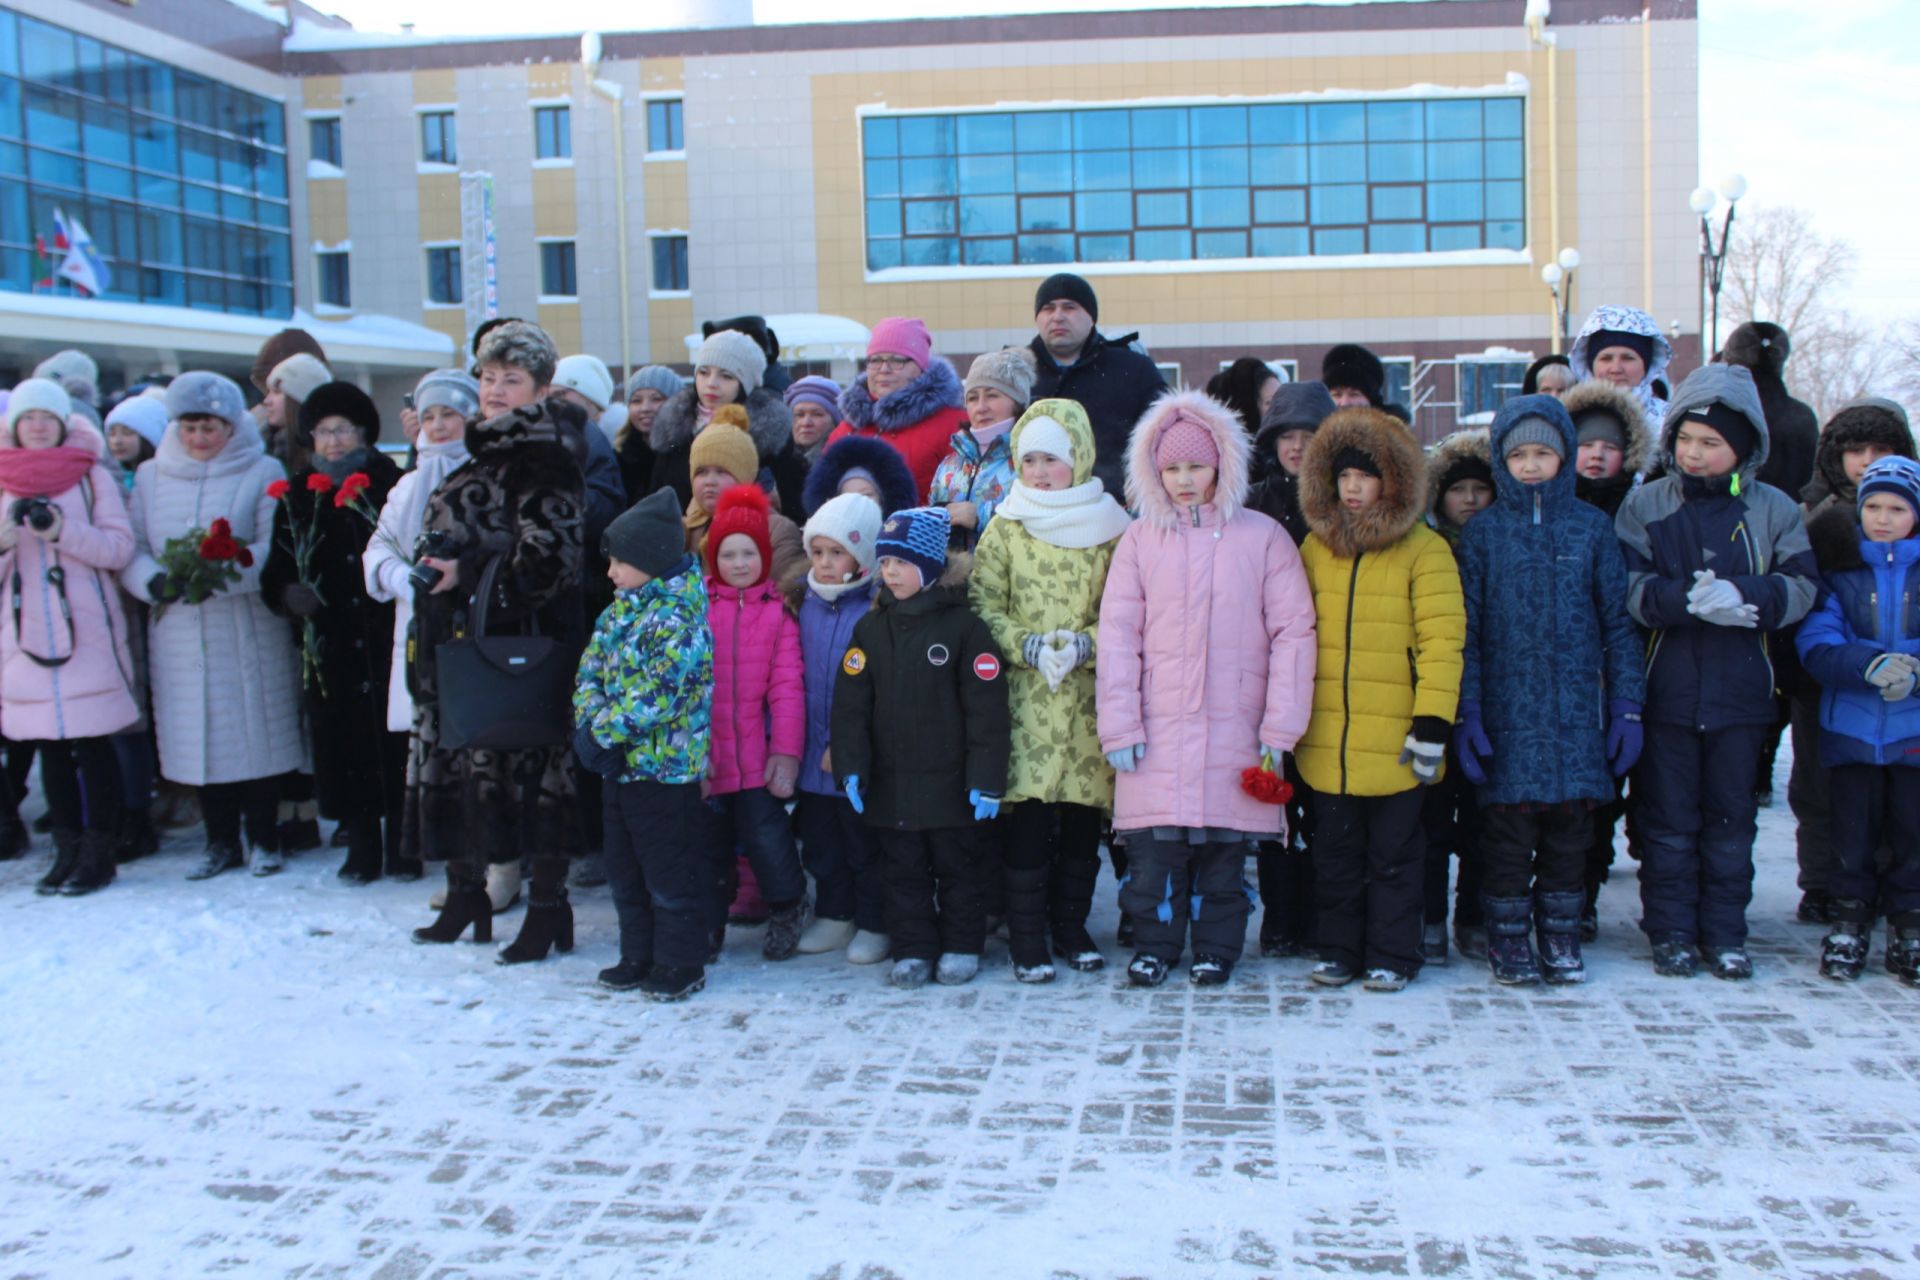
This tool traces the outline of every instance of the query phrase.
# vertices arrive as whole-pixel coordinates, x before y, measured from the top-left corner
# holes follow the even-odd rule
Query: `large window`
[[[342,167],[342,123],[340,117],[319,117],[308,120],[310,159],[337,167]]]
[[[566,106],[535,107],[536,159],[571,159],[570,108]]]
[[[54,248],[57,212],[85,227],[107,269],[105,298],[285,317],[293,305],[284,107],[280,104],[58,26],[0,8],[0,288],[32,292],[60,263],[36,255],[36,236]]]
[[[683,104],[681,99],[657,99],[648,101],[648,152],[680,152],[684,150]]]
[[[430,246],[426,248],[427,266],[427,302],[437,305],[460,305],[463,301],[463,286],[461,264],[461,249],[457,246]]]
[[[1419,253],[1524,246],[1524,101],[1518,97],[1464,97],[864,117],[862,131],[868,269]]]
[[[689,290],[688,238],[683,235],[657,235],[652,237],[653,258],[652,289],[656,292],[683,292]]]
[[[422,150],[421,155],[424,162],[451,165],[458,164],[456,129],[454,113],[450,111],[423,112],[420,116]]]
[[[346,309],[351,309],[351,300],[348,252],[343,251],[318,251],[314,254],[317,300],[321,305]]]
[[[545,241],[540,243],[541,267],[541,296],[546,297],[576,297],[578,293],[574,241]]]

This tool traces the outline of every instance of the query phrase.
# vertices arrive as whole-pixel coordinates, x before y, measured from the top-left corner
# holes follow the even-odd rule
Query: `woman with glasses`
[[[918,501],[927,501],[937,469],[949,450],[953,435],[969,427],[962,381],[948,360],[931,354],[931,336],[921,319],[895,316],[881,321],[871,332],[865,373],[843,393],[840,406],[843,421],[829,439],[829,444],[849,435],[875,436],[888,442],[903,456],[912,475]]]
[[[399,858],[399,824],[404,805],[406,736],[388,731],[385,712],[393,639],[393,606],[368,597],[363,563],[379,512],[401,473],[396,463],[375,448],[381,420],[370,398],[354,384],[335,381],[315,389],[302,404],[296,428],[298,448],[310,457],[309,467],[293,477],[276,508],[271,549],[262,577],[262,595],[269,607],[292,621],[302,649],[303,702],[313,750],[316,797],[322,817],[338,821],[347,833],[347,854],[338,878],[360,886],[387,874],[413,880],[423,873],[418,861]]]

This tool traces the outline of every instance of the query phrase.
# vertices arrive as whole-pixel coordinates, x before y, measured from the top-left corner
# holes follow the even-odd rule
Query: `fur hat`
[[[238,385],[222,375],[209,371],[190,371],[177,376],[167,387],[166,407],[170,419],[175,420],[192,415],[206,415],[223,419],[238,430],[249,417],[244,397]]]
[[[1061,299],[1072,301],[1088,312],[1091,319],[1098,324],[1098,304],[1096,295],[1090,284],[1081,276],[1068,272],[1060,272],[1048,277],[1037,287],[1034,304],[1035,315],[1050,302]]]
[[[494,326],[477,340],[474,365],[478,368],[491,364],[502,364],[528,372],[537,386],[546,387],[552,383],[558,360],[557,350],[548,334],[539,325],[523,320],[510,319]]]
[[[115,426],[121,426],[136,433],[150,445],[157,449],[164,435],[167,419],[167,412],[164,404],[158,398],[146,395],[136,395],[125,398],[108,413],[105,424],[110,429]]]
[[[361,429],[364,437],[363,443],[370,445],[377,441],[380,431],[380,416],[371,398],[355,384],[342,381],[332,381],[315,388],[310,396],[302,400],[298,424],[300,440],[311,448],[315,427],[324,419],[331,416],[343,417]]]
[[[602,536],[601,550],[607,557],[629,565],[653,577],[661,577],[677,566],[686,556],[686,529],[672,488],[664,487],[650,494],[609,523]]]
[[[1878,459],[1867,468],[1860,480],[1856,506],[1863,506],[1867,497],[1876,492],[1888,492],[1903,500],[1916,515],[1920,518],[1920,464],[1910,459],[1896,456]]]
[[[932,348],[931,334],[922,320],[911,317],[888,317],[873,327],[867,349],[868,359],[877,355],[888,354],[907,357],[924,370],[931,360]]]
[[[695,354],[694,363],[696,369],[703,367],[718,369],[731,375],[739,381],[743,398],[760,387],[766,371],[766,356],[751,337],[736,330],[721,330],[707,336]]]
[[[873,487],[880,491],[880,515],[886,517],[919,501],[918,487],[899,450],[877,436],[843,436],[826,447],[807,474],[807,487],[801,498],[808,511],[817,511],[838,493],[849,472],[862,471],[873,477]]]
[[[839,416],[839,400],[843,390],[835,381],[819,375],[808,375],[792,382],[783,394],[784,402],[791,408],[802,402],[818,405],[837,421]]]
[[[626,398],[630,400],[642,389],[651,389],[670,399],[684,387],[685,381],[674,370],[662,365],[647,365],[636,371],[628,381],[625,390]]]
[[[771,571],[772,553],[769,529],[770,502],[766,495],[755,483],[743,483],[727,489],[719,496],[706,538],[704,557],[709,575],[718,576],[718,558],[722,544],[731,535],[744,534],[752,540],[761,557],[761,573],[752,586],[766,580]]]
[[[938,580],[946,568],[947,550],[950,533],[950,520],[945,507],[915,507],[898,511],[886,519],[876,544],[876,558],[895,558],[911,564],[919,571],[922,589]]]
[[[60,421],[64,435],[68,421],[74,411],[71,397],[55,379],[33,376],[13,388],[6,407],[4,423],[8,440],[17,445],[18,440],[14,433],[15,424],[21,415],[34,410],[50,413]]]
[[[578,354],[564,357],[556,365],[552,385],[556,387],[570,389],[582,395],[599,411],[604,411],[612,401],[614,387],[611,374],[604,362],[595,356]]]
[[[289,328],[275,333],[263,342],[250,371],[249,379],[263,395],[269,388],[268,375],[289,357],[297,353],[305,353],[325,362],[326,356],[320,344],[305,329]]]
[[[814,537],[825,537],[843,548],[856,560],[862,577],[872,572],[877,554],[876,548],[883,519],[879,506],[864,494],[846,493],[834,496],[821,505],[808,520],[803,530],[802,545],[810,552]]]
[[[1846,496],[1852,487],[1845,474],[1844,453],[1871,443],[1891,450],[1894,456],[1916,458],[1916,444],[1904,407],[1891,400],[1874,396],[1862,396],[1849,401],[1836,412],[1821,431],[1816,452],[1816,482],[1823,481],[1829,493]]]
[[[432,407],[448,407],[464,419],[471,421],[479,416],[479,396],[477,382],[463,370],[455,368],[434,370],[422,378],[416,386],[414,394],[416,412],[423,413]]]
[[[99,380],[99,371],[97,363],[89,354],[76,349],[64,349],[39,362],[33,372],[33,378],[60,381],[64,386],[67,381],[83,384],[89,388],[97,388]]]
[[[1344,342],[1333,347],[1323,357],[1321,382],[1330,390],[1337,389],[1357,390],[1366,396],[1370,405],[1378,408],[1384,400],[1385,370],[1378,356],[1364,346]]]
[[[1406,534],[1429,508],[1427,467],[1419,447],[1403,424],[1383,411],[1367,408],[1348,408],[1329,417],[1307,447],[1300,476],[1301,509],[1310,527],[1337,557],[1347,559],[1391,545]],[[1373,459],[1381,472],[1380,498],[1363,512],[1349,512],[1340,501],[1332,461],[1347,449],[1355,449]]]
[[[333,381],[333,374],[321,360],[309,353],[297,352],[274,367],[267,376],[266,387],[270,391],[277,383],[285,396],[299,403],[304,403],[317,388]]]
[[[982,387],[998,390],[1023,410],[1031,402],[1033,385],[1037,372],[1032,353],[1025,347],[1009,347],[979,355],[973,362],[963,384],[966,390]]]
[[[713,419],[693,440],[689,461],[689,477],[696,475],[703,467],[717,466],[742,484],[755,482],[760,469],[758,452],[746,429],[746,413],[741,405],[726,405],[717,410]]]
[[[1767,371],[1777,378],[1782,376],[1791,352],[1790,334],[1779,325],[1763,321],[1749,321],[1739,326],[1729,335],[1720,352],[1722,362],[1746,367],[1757,375]]]
[[[1494,477],[1491,461],[1490,433],[1487,428],[1468,428],[1451,433],[1434,445],[1427,455],[1427,470],[1433,507],[1437,512],[1446,491],[1454,485],[1466,480],[1479,480],[1493,487]]]

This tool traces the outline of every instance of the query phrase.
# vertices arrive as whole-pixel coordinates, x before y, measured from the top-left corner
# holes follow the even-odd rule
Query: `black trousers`
[[[936,960],[940,954],[980,954],[985,941],[985,879],[989,866],[989,842],[997,837],[986,823],[921,831],[877,830],[883,857],[887,920],[894,959]]]
[[[1262,909],[1260,936],[1263,942],[1311,939],[1314,925],[1314,880],[1311,845],[1314,817],[1314,794],[1300,777],[1290,752],[1283,760],[1284,773],[1294,792],[1287,805],[1287,841],[1265,840],[1257,847],[1256,864],[1259,897]]]
[[[1481,922],[1480,896],[1483,863],[1481,813],[1474,785],[1457,769],[1426,790],[1422,815],[1425,846],[1423,877],[1423,918],[1426,924],[1446,924],[1450,861],[1457,856],[1459,864],[1454,897],[1455,922],[1476,928]]]
[[[1030,801],[1007,806],[1002,825],[1009,942],[1017,963],[1038,964],[1046,959],[1049,926],[1058,931],[1085,929],[1099,870],[1099,842],[1103,816],[1101,810],[1073,804]]]
[[[723,856],[730,861],[732,851],[714,838],[714,815],[700,796],[698,783],[670,784],[642,780],[602,786],[603,866],[618,919],[621,958],[634,964],[702,968],[706,960]]]
[[[1821,764],[1819,752],[1819,713],[1817,700],[1797,696],[1793,701],[1790,734],[1793,756],[1787,791],[1788,802],[1795,819],[1799,888],[1804,892],[1827,892],[1835,858],[1832,804],[1830,794],[1830,771]]]
[[[94,830],[113,832],[119,823],[124,803],[117,758],[109,737],[41,741],[36,744],[40,758],[42,783],[54,829],[75,831]]]
[[[1642,860],[1639,872],[1643,911],[1641,927],[1650,937],[1672,932],[1711,947],[1744,946],[1747,934],[1745,910],[1751,899],[1757,802],[1752,783],[1767,726],[1735,726],[1703,733],[1678,725],[1650,723],[1645,726],[1645,748],[1634,778],[1637,822],[1642,838]]]
[[[244,819],[247,844],[267,850],[278,850],[277,813],[282,794],[282,778],[289,774],[236,782],[204,785],[200,789],[200,800],[209,843],[241,847],[241,830]]]
[[[875,933],[887,932],[882,857],[876,836],[843,796],[800,792],[794,809],[794,826],[801,842],[801,857],[806,870],[815,878],[815,914],[822,919],[854,922],[858,929]]]
[[[1190,933],[1192,953],[1236,962],[1242,953],[1252,904],[1244,878],[1247,844],[1243,841],[1191,844],[1181,840],[1160,840],[1147,830],[1128,833],[1129,873],[1121,892],[1121,905],[1133,922],[1135,950],[1173,964],[1179,960]]]
[[[1529,811],[1507,806],[1490,806],[1481,812],[1480,849],[1482,861],[1482,889],[1489,898],[1529,898],[1533,894],[1583,892],[1594,823],[1593,812],[1582,807]]]
[[[1846,915],[1864,923],[1875,915],[1875,906],[1893,922],[1909,928],[1920,918],[1920,768],[1858,764],[1837,766],[1829,771],[1834,859],[1826,887],[1831,899],[1865,902],[1865,910],[1849,909]],[[1883,873],[1880,868],[1881,850],[1890,845],[1893,860]]]
[[[1314,844],[1317,910],[1317,942],[1322,958],[1364,968],[1386,968],[1410,976],[1420,970],[1423,887],[1424,832],[1420,824],[1425,796],[1422,787],[1391,795],[1366,797],[1325,794],[1318,795]]]

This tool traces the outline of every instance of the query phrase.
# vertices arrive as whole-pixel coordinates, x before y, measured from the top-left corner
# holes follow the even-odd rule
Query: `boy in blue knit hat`
[[[876,545],[881,585],[874,611],[858,622],[841,663],[832,708],[831,758],[836,780],[855,809],[877,833],[883,855],[887,923],[892,941],[894,986],[920,988],[932,977],[955,986],[976,976],[985,933],[985,857],[990,833],[983,824],[997,815],[1010,755],[1010,720],[1002,660],[987,626],[968,607],[965,583],[972,561],[962,554],[948,564],[949,520],[943,507],[898,510],[885,521]]]
[[[1853,558],[1826,568],[1824,602],[1803,624],[1796,640],[1806,671],[1820,682],[1820,763],[1828,769],[1835,860],[1828,887],[1832,926],[1823,950],[1822,974],[1838,980],[1857,979],[1866,964],[1874,915],[1885,913],[1891,934],[1886,951],[1886,968],[1909,985],[1920,984],[1920,696],[1920,609],[1920,463],[1891,456],[1872,463],[1858,485],[1859,538]],[[1890,847],[1894,863],[1883,872],[1876,867],[1876,851]]]

